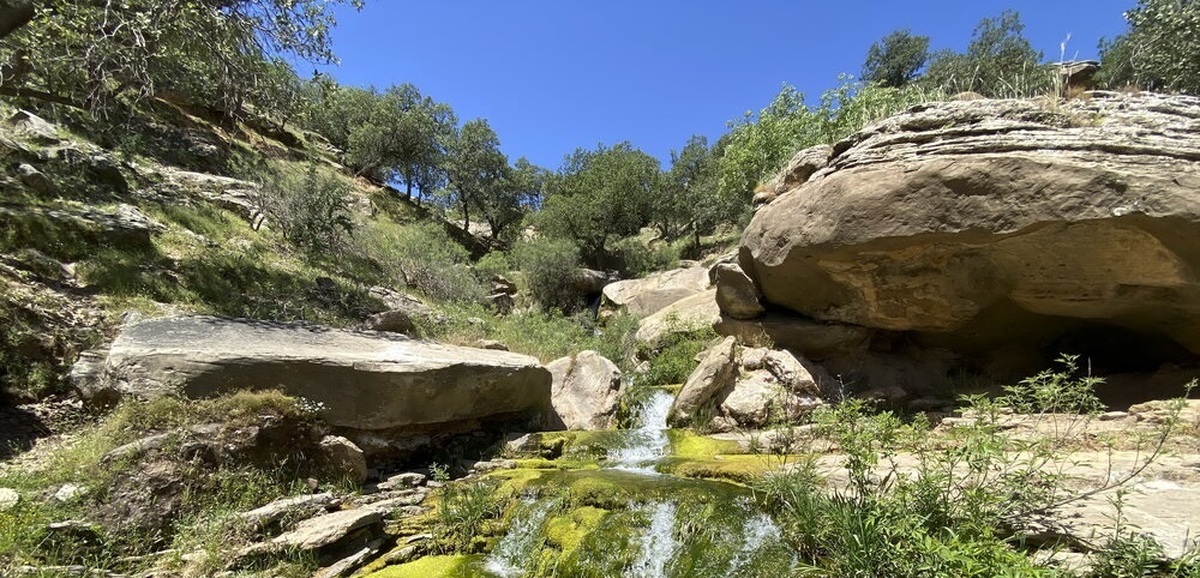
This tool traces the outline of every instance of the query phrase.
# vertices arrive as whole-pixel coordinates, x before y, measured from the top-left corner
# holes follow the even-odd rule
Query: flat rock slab
[[[72,380],[86,399],[111,401],[126,396],[149,398],[173,393],[200,398],[243,389],[277,389],[320,405],[322,417],[331,425],[362,430],[373,430],[446,423],[534,411],[549,405],[551,376],[533,357],[507,352],[446,345],[392,334],[346,331],[311,326],[192,316],[154,319],[124,328],[102,361],[73,372]]]
[[[655,313],[680,300],[705,291],[710,284],[708,270],[704,267],[689,267],[656,273],[643,278],[619,281],[606,285],[603,290],[603,296],[606,304],[617,309],[622,309],[635,316],[644,317]]]
[[[382,515],[375,510],[357,509],[337,512],[302,521],[292,530],[273,539],[272,543],[279,546],[307,551],[313,551],[336,543],[360,528],[382,523]]]

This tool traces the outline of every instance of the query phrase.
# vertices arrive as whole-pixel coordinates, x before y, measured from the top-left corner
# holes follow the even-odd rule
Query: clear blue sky
[[[1010,8],[1019,11],[1026,26],[1025,36],[1050,59],[1058,59],[1061,42],[1070,35],[1066,58],[1095,58],[1099,38],[1116,36],[1126,28],[1122,15],[1136,0],[846,0],[830,2],[771,0],[614,0],[594,2],[563,0],[432,0],[426,1],[368,0],[364,11],[339,10],[333,45],[342,65],[328,70],[340,83],[381,88],[410,81],[424,93],[453,107],[461,121],[483,116],[491,123],[511,161],[522,155],[547,168],[558,169],[564,155],[577,148],[627,141],[664,161],[693,134],[705,134],[713,141],[726,130],[726,122],[766,105],[785,82],[796,86],[812,100],[835,83],[839,73],[857,74],[870,44],[898,27],[932,37],[932,49],[964,50],[976,22]]]

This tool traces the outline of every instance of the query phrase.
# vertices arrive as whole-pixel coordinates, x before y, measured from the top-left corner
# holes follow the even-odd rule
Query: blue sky
[[[1095,58],[1099,38],[1116,36],[1126,28],[1122,15],[1136,0],[942,0],[813,2],[776,0],[709,1],[662,0],[583,2],[564,0],[512,0],[430,1],[368,0],[364,11],[339,10],[333,45],[342,65],[328,70],[340,83],[375,87],[411,82],[426,94],[453,107],[461,121],[483,116],[499,134],[504,152],[514,161],[519,155],[555,170],[573,149],[626,141],[665,161],[693,134],[706,134],[713,141],[726,130],[726,122],[765,106],[786,82],[797,87],[812,100],[837,83],[838,73],[857,74],[870,43],[899,27],[932,37],[932,48],[964,49],[978,20],[1010,8],[1019,11],[1026,26],[1025,36],[1049,58],[1058,59],[1060,43],[1070,35],[1067,58]]]

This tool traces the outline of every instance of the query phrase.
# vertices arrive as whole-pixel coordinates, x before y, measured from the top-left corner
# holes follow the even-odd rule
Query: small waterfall
[[[640,423],[639,428],[629,431],[624,447],[610,451],[608,457],[614,469],[651,474],[657,473],[654,469],[655,462],[669,453],[669,439],[667,435],[667,417],[675,398],[670,393],[660,390],[654,392],[641,408]]]
[[[632,567],[631,578],[666,578],[668,565],[679,546],[674,530],[677,513],[676,505],[670,501],[654,504],[650,512],[650,526],[642,537],[641,554]]]
[[[529,562],[542,526],[551,511],[558,506],[558,500],[544,500],[538,501],[526,500],[514,517],[513,525],[486,559],[483,565],[486,571],[501,578],[515,578],[524,574],[527,568],[523,566]]]
[[[730,563],[730,575],[736,575],[738,571],[748,565],[752,560],[753,555],[762,548],[773,543],[778,543],[783,539],[778,527],[770,517],[765,514],[760,514],[744,521],[742,532],[742,547]]]

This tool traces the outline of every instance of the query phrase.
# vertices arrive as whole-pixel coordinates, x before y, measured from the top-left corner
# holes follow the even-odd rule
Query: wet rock
[[[608,429],[614,426],[620,399],[624,386],[620,370],[614,363],[594,351],[584,351],[577,354],[554,360],[545,366],[552,376],[551,401],[552,411],[548,417],[548,428],[553,429],[594,430]]]

